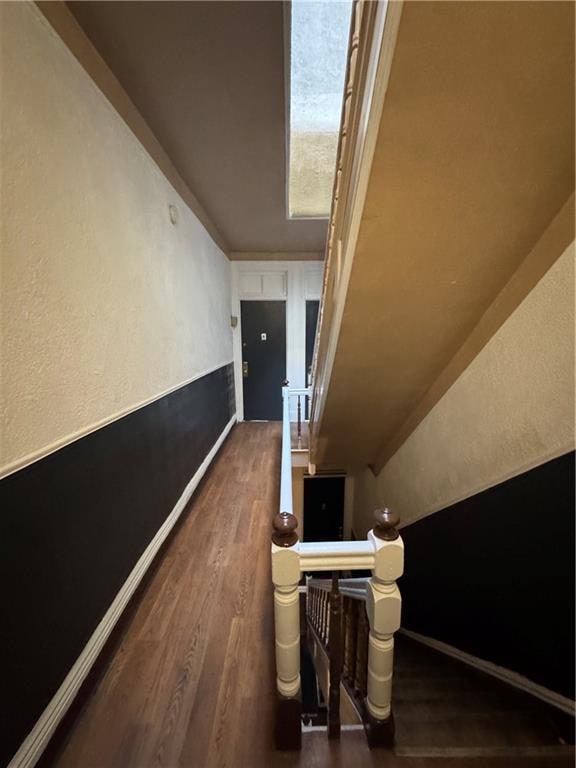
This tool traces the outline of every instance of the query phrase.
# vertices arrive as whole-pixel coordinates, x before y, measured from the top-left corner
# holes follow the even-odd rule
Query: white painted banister
[[[298,388],[290,387],[289,390],[289,395],[293,397],[302,396],[311,396],[311,387]]]
[[[400,627],[401,613],[401,596],[395,581],[403,574],[404,554],[404,546],[396,527],[400,519],[386,510],[378,510],[375,514],[376,519],[381,523],[368,533],[368,539],[372,541],[376,549],[375,564],[367,590],[366,609],[370,624],[368,666],[367,708],[372,720],[372,727],[375,732],[382,728],[382,724],[391,720],[391,693],[392,689],[394,634]],[[393,736],[390,728],[390,742]]]
[[[327,571],[372,570],[375,562],[375,550],[370,541],[340,541],[332,542],[299,543],[299,553],[302,572]]]
[[[290,409],[290,388],[286,385],[282,387],[283,407],[282,437],[281,450],[281,470],[280,493],[280,512],[284,512],[292,514],[293,509],[292,492],[292,469],[291,446]]]
[[[283,411],[280,498],[279,512],[274,516],[271,554],[274,591],[276,682],[279,701],[276,728],[276,744],[283,749],[299,748],[301,741],[300,708],[300,606],[299,581],[303,573],[322,571],[338,572],[370,569],[373,577],[361,583],[343,584],[342,593],[365,601],[369,624],[366,717],[365,723],[369,742],[374,745],[389,743],[391,739],[391,694],[393,651],[393,635],[400,626],[401,597],[395,582],[403,572],[403,544],[397,529],[398,517],[387,510],[376,510],[374,529],[369,532],[366,541],[298,542],[297,524],[292,505],[292,469],[290,415],[290,398],[293,393],[286,384],[283,388]]]

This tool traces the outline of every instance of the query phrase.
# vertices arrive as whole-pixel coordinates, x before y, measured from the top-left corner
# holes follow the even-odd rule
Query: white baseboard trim
[[[485,747],[407,747],[395,745],[394,754],[399,757],[418,758],[515,758],[523,757],[532,758],[574,756],[574,746],[565,744],[557,744],[553,745],[533,746]],[[503,768],[507,765],[503,763]]]
[[[576,702],[540,685],[513,671],[469,654],[443,642],[403,628],[399,631],[406,636],[460,661],[498,679],[512,686],[532,695],[574,717]]]
[[[192,478],[175,506],[141,556],[60,687],[10,762],[7,768],[32,768],[37,762],[48,743],[58,724],[65,714],[115,625],[154,558],[184,509],[189,500],[230,431],[237,418],[233,416]]]

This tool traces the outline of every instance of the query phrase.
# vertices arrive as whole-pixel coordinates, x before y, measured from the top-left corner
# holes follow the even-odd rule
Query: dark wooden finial
[[[290,547],[298,542],[298,537],[296,530],[298,523],[297,519],[293,514],[285,512],[280,512],[275,515],[273,519],[273,529],[272,540],[277,546],[286,547]]]
[[[399,515],[387,508],[374,510],[374,535],[381,540],[392,541],[399,537],[399,533],[397,527],[400,521]]]

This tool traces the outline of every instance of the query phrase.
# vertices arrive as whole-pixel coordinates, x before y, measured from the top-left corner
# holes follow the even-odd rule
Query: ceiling
[[[409,2],[404,4],[367,192],[319,438],[326,447],[324,461],[381,465],[382,455],[470,335],[505,284],[517,271],[574,190],[574,4],[560,2]],[[573,215],[569,227],[573,240]]]
[[[66,3],[81,26],[146,120],[181,175],[219,231],[230,252],[323,252],[328,220],[288,220],[286,202],[286,143],[283,2],[84,2]]]

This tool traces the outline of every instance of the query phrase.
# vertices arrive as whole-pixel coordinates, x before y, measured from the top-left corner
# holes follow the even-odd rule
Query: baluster
[[[317,632],[318,609],[318,594],[317,589],[313,586],[313,618],[312,623],[313,627]]]
[[[275,736],[276,744],[279,749],[300,749],[301,745],[300,657],[300,604],[298,586],[300,575],[299,553],[296,547],[299,538],[296,533],[297,521],[294,515],[287,513],[278,513],[273,520],[272,549],[272,578],[274,586],[274,596],[276,679],[278,698],[276,714]]]
[[[367,693],[368,720],[366,730],[370,746],[393,746],[394,728],[391,706],[391,690],[392,686],[394,634],[400,627],[401,607],[401,595],[395,582],[403,573],[404,547],[397,528],[400,517],[387,509],[375,511],[375,526],[368,536],[375,549],[375,564],[367,593],[366,608],[370,624]]]
[[[301,446],[301,398],[298,394],[297,405],[297,427],[298,447],[300,450]]]
[[[307,592],[308,601],[307,606],[308,606],[307,615],[310,622],[313,626],[314,606],[314,591],[312,586],[308,585]]]
[[[326,647],[328,643],[329,633],[329,623],[330,619],[329,606],[329,593],[324,590],[323,592],[324,600],[324,609],[323,642]]]
[[[342,651],[342,680],[347,681],[349,672],[350,664],[348,656],[350,619],[350,598],[344,595],[342,602],[342,630],[343,634]]]
[[[356,654],[355,686],[356,691],[363,697],[366,695],[367,685],[368,643],[368,636],[369,632],[368,621],[364,604],[360,603],[358,611],[358,624]]]
[[[333,739],[340,737],[340,686],[342,663],[342,612],[342,599],[339,589],[337,572],[332,573],[332,586],[329,599],[330,603],[330,625],[328,650],[329,654],[329,693],[328,716],[328,738]]]
[[[351,675],[351,687],[354,688],[354,683],[356,675],[357,650],[358,640],[358,624],[360,611],[365,610],[363,602],[353,601],[352,624],[352,628],[351,632],[352,638],[352,643],[351,658],[352,662]]]
[[[307,628],[308,604],[307,594],[302,592],[299,589],[299,615],[300,635],[301,645],[305,641],[307,632]]]
[[[345,598],[344,602],[345,608],[345,624],[344,677],[347,684],[350,688],[354,688],[356,660],[357,632],[358,622],[358,607],[361,602],[350,598]]]
[[[345,595],[343,598],[343,654],[342,677],[345,682],[349,679],[350,661],[349,655],[350,641],[349,635],[350,629],[351,605],[351,599]]]

